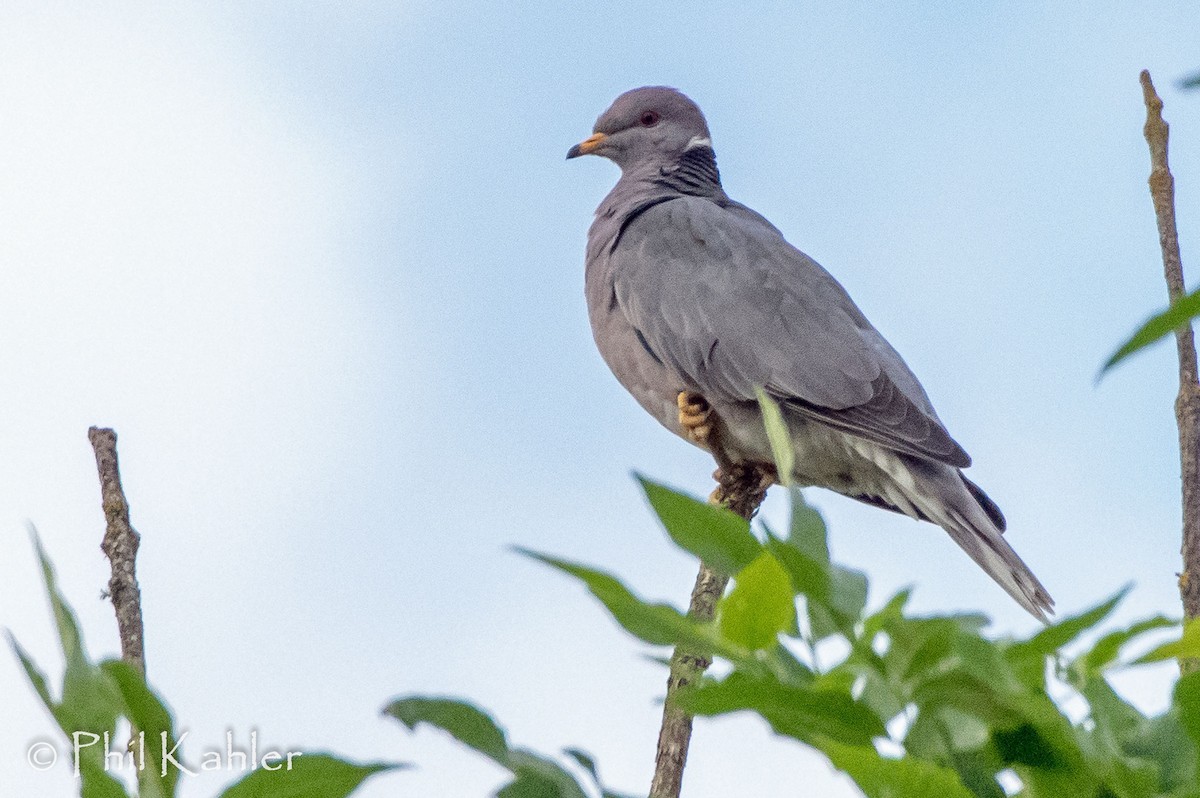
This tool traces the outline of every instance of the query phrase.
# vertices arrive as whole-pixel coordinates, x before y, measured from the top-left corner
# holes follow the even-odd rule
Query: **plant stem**
[[[1200,617],[1200,442],[1196,439],[1200,424],[1200,388],[1195,341],[1192,327],[1189,322],[1176,330],[1179,370],[1179,391],[1175,405],[1180,445],[1182,492],[1182,548],[1183,569],[1179,576],[1179,588],[1186,618]],[[1175,216],[1174,181],[1168,166],[1168,126],[1162,116],[1163,103],[1155,90],[1148,71],[1142,70],[1140,77],[1147,113],[1144,133],[1151,155],[1150,191],[1155,211],[1164,270],[1170,302],[1173,304],[1186,295]],[[1187,670],[1195,669],[1200,663],[1193,660],[1181,664]]]
[[[711,662],[708,657],[691,653],[678,646],[671,658],[666,700],[657,746],[656,765],[649,798],[679,798],[692,730],[692,716],[675,706],[672,700],[678,690],[700,678]],[[699,620],[712,620],[717,602],[727,586],[729,577],[718,573],[701,563],[691,598],[689,616]]]
[[[672,655],[663,718],[657,745],[656,762],[649,798],[679,798],[692,730],[692,717],[674,704],[673,699],[679,689],[698,680],[711,663],[708,657],[678,647]],[[749,521],[757,511],[775,474],[760,467],[732,464],[724,454],[719,441],[718,425],[714,425],[709,445],[720,467],[714,475],[719,485],[710,498],[712,502],[727,507]],[[717,603],[723,594],[730,576],[715,571],[702,562],[691,597],[688,616],[700,621],[712,621]]]
[[[140,537],[130,524],[129,507],[121,485],[116,448],[116,435],[113,430],[91,427],[87,433],[95,453],[101,488],[102,504],[106,520],[106,531],[101,548],[111,563],[111,575],[108,591],[112,601],[118,625],[123,659],[145,676],[144,632],[139,589],[136,577],[135,566]]]

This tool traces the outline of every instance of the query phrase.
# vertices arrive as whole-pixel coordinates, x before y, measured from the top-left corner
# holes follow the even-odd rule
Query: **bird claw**
[[[683,391],[677,395],[678,419],[680,424],[689,439],[702,446],[706,446],[712,433],[715,416],[710,405],[701,394]]]
[[[764,499],[769,487],[777,482],[776,470],[764,464],[736,463],[716,470],[712,476],[719,484],[709,497],[709,503],[725,506],[746,518],[753,516]]]
[[[682,391],[677,396],[679,422],[687,438],[711,451],[720,466],[712,475],[718,485],[709,498],[709,503],[725,506],[746,518],[750,518],[756,511],[770,486],[776,482],[775,469],[765,464],[733,462],[720,446],[720,434],[717,428],[718,416],[703,396],[697,393]]]

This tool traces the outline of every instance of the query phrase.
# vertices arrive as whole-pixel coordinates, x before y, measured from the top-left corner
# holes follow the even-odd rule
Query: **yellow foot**
[[[702,446],[707,446],[709,437],[712,433],[715,416],[709,404],[700,394],[684,391],[678,394],[677,401],[679,412],[678,418],[680,423],[689,439]]]

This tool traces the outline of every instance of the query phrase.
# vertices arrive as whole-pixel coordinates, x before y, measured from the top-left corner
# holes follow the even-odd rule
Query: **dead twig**
[[[1195,341],[1190,322],[1176,330],[1179,370],[1179,391],[1175,404],[1180,446],[1182,493],[1182,548],[1183,569],[1179,576],[1179,588],[1186,618],[1200,617],[1200,442],[1196,439],[1200,424],[1200,388]],[[1150,150],[1151,170],[1148,182],[1156,217],[1169,300],[1173,304],[1186,295],[1175,215],[1174,180],[1168,168],[1168,143],[1169,127],[1162,117],[1163,102],[1155,90],[1148,71],[1142,70],[1140,77],[1147,113],[1144,134]],[[1187,671],[1200,666],[1200,661],[1181,663]]]
[[[136,577],[135,565],[140,539],[130,522],[128,504],[121,485],[116,448],[117,435],[110,429],[91,427],[87,433],[95,454],[101,489],[102,505],[106,520],[106,529],[101,548],[111,563],[111,576],[108,589],[117,619],[123,659],[145,676],[144,632],[139,589]]]

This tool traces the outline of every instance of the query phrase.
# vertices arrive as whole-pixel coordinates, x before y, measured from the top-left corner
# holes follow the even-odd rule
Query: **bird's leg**
[[[689,439],[698,444],[707,448],[709,443],[709,439],[713,431],[713,424],[715,417],[711,407],[701,394],[681,390],[677,397],[678,413],[679,422]]]
[[[710,503],[726,506],[743,517],[749,518],[754,515],[764,499],[770,486],[777,482],[776,470],[767,464],[757,463],[724,464],[712,474],[718,484],[709,498]]]
[[[726,506],[743,515],[752,514],[763,500],[767,490],[777,479],[774,468],[766,464],[735,463],[728,456],[721,445],[717,414],[701,394],[682,390],[677,396],[680,424],[689,439],[711,451],[719,466],[713,476],[719,485],[710,496],[710,502]]]

